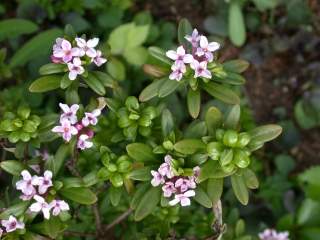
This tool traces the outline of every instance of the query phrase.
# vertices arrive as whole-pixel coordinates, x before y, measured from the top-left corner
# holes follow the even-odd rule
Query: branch
[[[97,234],[95,235],[99,236],[101,232],[102,228],[100,215],[97,203],[94,203],[92,207],[95,218],[96,230]]]
[[[105,227],[105,231],[107,231],[111,229],[116,225],[123,221],[124,220],[132,213],[133,209],[129,208],[127,211],[122,214],[111,223]]]
[[[97,235],[94,233],[86,233],[71,231],[65,231],[64,234],[64,236],[77,237],[94,237]]]
[[[212,224],[212,229],[213,229],[215,234],[207,239],[208,240],[221,240],[222,237],[225,232],[226,226],[223,222],[222,213],[222,204],[220,199],[213,207],[212,210],[214,214],[215,218],[213,223]]]

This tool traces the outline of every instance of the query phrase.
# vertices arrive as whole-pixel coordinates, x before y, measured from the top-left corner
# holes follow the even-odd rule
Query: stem
[[[65,231],[64,234],[64,236],[77,237],[94,237],[96,236],[95,233],[85,233],[73,231]]]
[[[94,203],[92,207],[95,218],[96,230],[96,235],[99,236],[101,232],[102,228],[100,215],[97,203]]]
[[[107,231],[111,229],[116,225],[123,221],[124,220],[132,213],[133,209],[129,208],[127,211],[122,214],[111,223],[105,227],[105,231]]]
[[[212,224],[212,228],[214,231],[214,235],[206,239],[209,240],[221,240],[226,228],[226,226],[223,222],[222,213],[222,205],[221,200],[218,200],[216,204],[213,206],[212,210],[215,216],[215,218]]]

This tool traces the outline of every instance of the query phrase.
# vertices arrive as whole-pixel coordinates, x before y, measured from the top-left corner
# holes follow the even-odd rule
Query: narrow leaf
[[[190,88],[187,95],[187,102],[188,110],[190,114],[193,118],[197,118],[200,112],[201,101],[201,97],[199,89],[195,91],[194,91]]]
[[[105,89],[103,85],[97,77],[93,74],[89,74],[87,78],[84,78],[84,80],[91,89],[98,94],[102,96],[106,94]]]
[[[236,104],[238,105],[233,105],[230,110],[226,118],[225,122],[225,126],[229,129],[236,129],[239,123],[240,117],[240,105]]]
[[[19,176],[21,172],[22,171],[26,168],[25,167],[21,162],[14,160],[6,160],[8,161],[3,161],[0,163],[0,167],[7,172],[15,176]]]
[[[199,186],[195,189],[195,191],[196,195],[195,193],[194,200],[196,201],[203,206],[207,208],[212,208],[212,202],[211,200],[205,191]]]
[[[178,142],[174,145],[174,149],[179,152],[185,154],[194,154],[196,151],[201,150],[206,148],[206,145],[199,139],[184,139]]]
[[[39,78],[32,83],[29,87],[29,90],[30,92],[39,93],[50,91],[56,89],[60,87],[60,83],[62,78],[62,76],[58,75],[47,75],[49,76],[44,76]]]
[[[207,183],[207,193],[213,205],[220,199],[223,191],[223,178],[218,179],[210,178]]]
[[[228,71],[236,73],[241,73],[245,71],[249,66],[250,65],[248,61],[241,59],[234,59],[236,60],[231,60],[223,63],[223,68]]]
[[[179,43],[185,47],[187,47],[187,46],[189,43],[185,38],[186,35],[191,35],[192,31],[192,27],[190,23],[187,19],[184,18],[180,20],[178,28],[178,39]]]
[[[0,21],[0,41],[1,41],[6,38],[13,38],[23,34],[29,34],[34,32],[38,30],[38,26],[34,23],[28,20],[24,19],[21,19],[16,18],[12,19],[8,19]]]
[[[156,156],[153,152],[151,147],[150,146],[143,143],[134,143],[127,145],[126,148],[127,151],[129,156],[135,160],[139,162],[148,162],[156,160]]]
[[[237,198],[243,205],[247,205],[248,204],[249,196],[248,190],[245,184],[245,182],[242,176],[238,176],[235,174],[231,176],[231,182],[233,190],[234,193]]]
[[[180,85],[179,82],[178,82],[174,80],[166,79],[162,84],[162,85],[159,90],[158,95],[161,98],[165,97],[169,95],[175,91],[178,87]]]
[[[214,134],[216,129],[220,127],[222,123],[222,114],[220,110],[218,108],[214,107],[210,107],[206,113],[205,118],[205,122],[210,135],[212,135]]]
[[[166,79],[161,79],[159,80],[154,80],[153,82],[143,89],[139,96],[139,100],[142,102],[145,102],[157,96],[160,89]]]
[[[148,50],[151,56],[152,56],[157,59],[163,63],[164,63],[171,66],[172,64],[172,63],[166,55],[166,54],[161,48],[155,47],[149,47]]]
[[[82,187],[77,187],[73,188],[61,189],[59,192],[62,196],[66,198],[81,204],[88,205],[94,204],[97,200],[97,197],[90,189]]]
[[[280,135],[282,131],[282,127],[278,125],[273,124],[270,124],[266,125],[260,126],[250,131],[249,132],[249,133],[251,137],[251,142],[257,142],[261,143],[270,141],[276,138]]]
[[[136,209],[134,217],[135,221],[140,221],[151,213],[152,213],[160,201],[162,191],[160,187],[154,188],[156,187],[151,187],[145,194],[141,200],[139,204]]]
[[[212,96],[228,104],[240,104],[240,100],[238,96],[230,89],[220,84],[209,82],[210,83],[203,84],[203,87],[205,91],[206,91]]]

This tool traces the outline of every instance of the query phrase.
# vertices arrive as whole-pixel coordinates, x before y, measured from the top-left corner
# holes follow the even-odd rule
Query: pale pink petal
[[[72,72],[69,72],[68,76],[71,81],[72,79],[72,81],[76,79],[77,75],[78,74],[74,71],[70,71]]]
[[[75,40],[77,44],[78,47],[82,48],[86,47],[86,41],[84,39],[80,38],[75,38]]]
[[[52,132],[58,133],[62,133],[64,130],[62,126],[55,126],[52,130]]]
[[[87,45],[89,48],[93,48],[97,46],[99,42],[99,38],[94,38],[92,39],[91,39],[87,41]]]
[[[185,197],[186,198],[182,198],[180,202],[182,204],[180,205],[184,207],[185,206],[189,206],[191,203],[189,198]]]
[[[179,46],[177,49],[177,55],[181,56],[185,55],[185,50],[183,46]]]
[[[186,54],[183,59],[183,62],[186,63],[192,63],[193,61],[194,60],[192,55],[190,54]]]
[[[208,46],[208,50],[212,52],[213,52],[219,49],[220,48],[220,44],[216,42],[210,42]]]
[[[208,41],[206,37],[205,36],[201,36],[200,39],[200,47],[203,48],[207,48],[208,46]]]
[[[185,197],[191,197],[195,196],[195,191],[194,190],[190,190],[186,192],[183,194]]]
[[[174,60],[175,60],[179,57],[178,56],[176,52],[172,50],[170,50],[166,52],[166,56],[171,59]]]
[[[64,50],[71,50],[72,47],[70,42],[64,39],[65,40],[62,40],[61,44],[61,48]]]
[[[42,207],[41,204],[42,203],[37,202],[35,203],[34,203],[29,207],[30,211],[35,212],[40,212]]]
[[[170,204],[168,205],[173,206],[179,203],[181,201],[179,200],[181,199],[175,198],[168,203]]]

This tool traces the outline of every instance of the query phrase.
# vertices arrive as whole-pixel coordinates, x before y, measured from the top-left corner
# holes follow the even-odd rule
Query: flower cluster
[[[2,227],[4,227],[6,232],[9,233],[14,231],[18,229],[23,229],[25,228],[25,224],[24,223],[17,220],[14,216],[10,215],[8,219],[9,220],[2,220],[1,223]],[[0,239],[3,233],[3,229],[0,228]]]
[[[262,240],[289,240],[289,233],[287,232],[277,232],[273,229],[267,229],[260,233],[259,235],[259,239]]]
[[[179,46],[176,51],[170,50],[166,52],[167,57],[175,61],[174,62],[171,68],[172,72],[169,77],[171,80],[175,80],[180,81],[187,69],[185,64],[190,64],[190,68],[194,70],[194,77],[196,78],[200,77],[210,79],[212,77],[211,73],[207,68],[207,64],[213,61],[214,57],[213,58],[213,53],[220,48],[220,44],[216,42],[211,42],[209,43],[207,38],[203,35],[199,35],[197,29],[194,29],[191,36],[188,35],[184,37],[191,43],[192,47],[191,54],[187,53],[184,46]]]
[[[63,112],[60,116],[60,125],[53,128],[52,131],[61,135],[65,141],[69,142],[72,138],[72,136],[77,136],[77,147],[82,150],[93,147],[93,143],[89,140],[94,136],[94,132],[88,127],[91,125],[96,125],[98,121],[97,117],[101,114],[101,109],[96,109],[91,112],[85,112],[85,116],[78,122],[77,112],[79,109],[79,105],[75,104],[69,107],[67,104],[60,103],[59,105]]]
[[[63,38],[57,38],[55,43],[53,47],[53,53],[51,59],[53,63],[62,63],[67,64],[69,72],[69,80],[75,80],[78,75],[82,75],[85,71],[83,64],[92,63],[92,62],[98,66],[100,66],[105,63],[108,59],[103,58],[100,50],[95,49],[99,42],[98,38],[89,39],[88,41],[82,38],[75,38],[74,42],[74,46],[67,40]]]
[[[48,204],[43,197],[47,193],[49,188],[53,186],[52,181],[52,171],[45,171],[43,176],[35,176],[37,175],[32,176],[26,169],[21,172],[22,179],[16,183],[16,189],[21,191],[23,195],[19,197],[25,201],[27,201],[33,198],[36,202],[32,204],[28,209],[32,212],[38,212],[42,211],[44,218],[49,219],[50,217],[50,212],[52,208],[52,215],[56,216],[60,214],[61,211],[65,211],[69,210],[69,205],[65,201],[61,200],[53,200]]]
[[[192,190],[196,188],[196,180],[199,174],[200,168],[196,166],[193,170],[193,176],[176,176],[172,163],[172,157],[169,155],[165,155],[165,163],[161,164],[157,171],[151,171],[153,178],[151,184],[155,187],[162,185],[162,189],[164,197],[170,198],[171,196],[175,196],[168,204],[172,206],[179,203],[183,206],[187,206],[191,204],[190,199],[188,198],[195,196],[195,192],[196,191]]]

